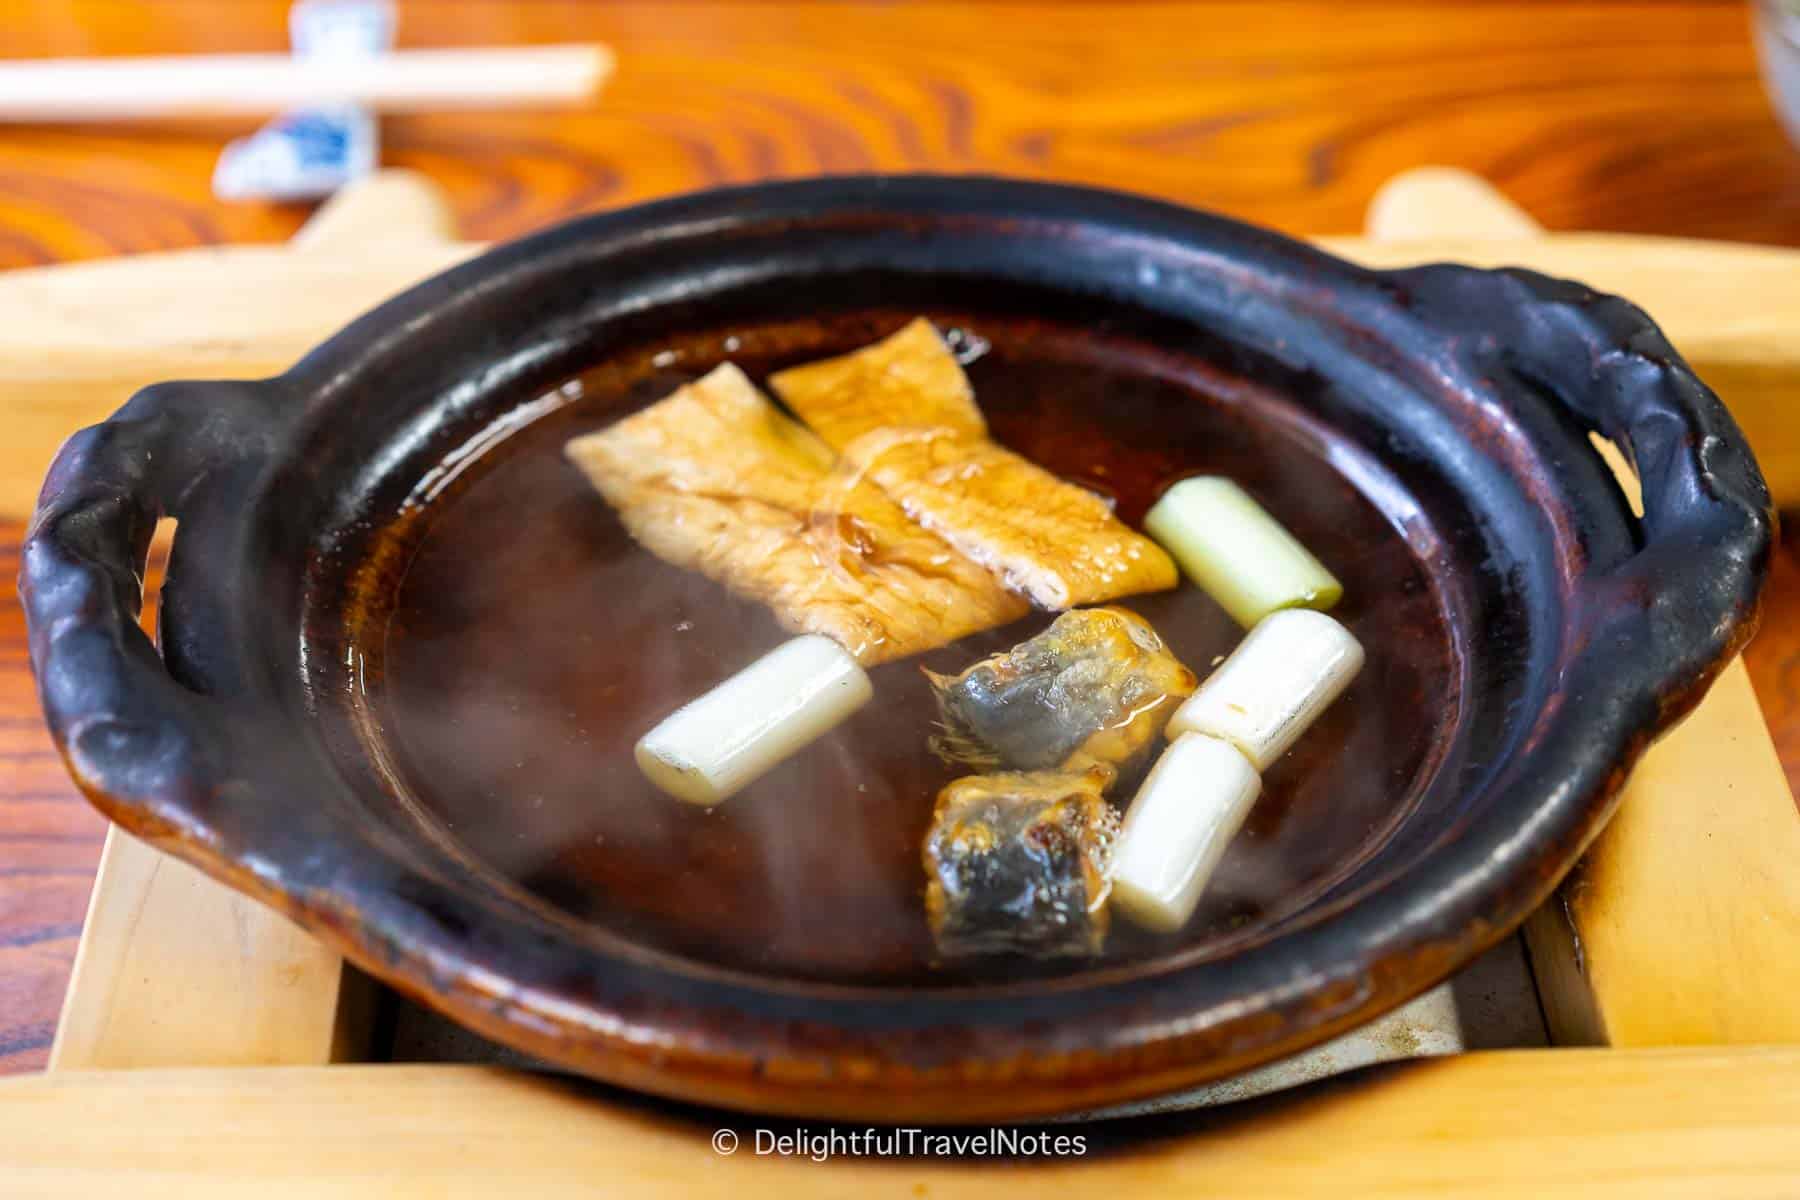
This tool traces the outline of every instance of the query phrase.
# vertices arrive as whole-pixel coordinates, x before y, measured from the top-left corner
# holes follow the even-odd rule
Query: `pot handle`
[[[1699,379],[1648,315],[1625,299],[1524,269],[1483,270],[1451,265],[1433,265],[1386,274],[1415,311],[1429,311],[1431,323],[1455,335],[1457,352],[1475,378],[1510,375],[1622,450],[1638,476],[1642,490],[1641,546],[1607,578],[1606,588],[1621,604],[1604,606],[1639,626],[1622,637],[1642,636],[1660,659],[1676,664],[1683,678],[1698,682],[1708,679],[1754,632],[1756,613],[1777,526],[1770,493],[1743,434],[1718,396]]]
[[[225,705],[184,687],[168,674],[160,654],[138,624],[148,545],[159,517],[180,515],[222,468],[252,468],[266,457],[293,406],[284,404],[276,382],[163,383],[140,391],[110,419],[70,436],[53,461],[23,546],[19,588],[28,627],[30,653],[41,701],[53,737],[79,787],[104,811],[127,806],[152,832],[190,825],[192,813],[206,811],[224,778]]]

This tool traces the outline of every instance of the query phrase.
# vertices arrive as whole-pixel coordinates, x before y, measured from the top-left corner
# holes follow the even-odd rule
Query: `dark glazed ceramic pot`
[[[293,917],[373,973],[485,1034],[581,1072],[652,1092],[741,1108],[862,1119],[976,1119],[1070,1111],[1214,1078],[1301,1049],[1407,1000],[1497,941],[1545,898],[1606,819],[1623,776],[1649,741],[1686,711],[1751,632],[1773,528],[1768,494],[1738,428],[1642,313],[1621,300],[1533,274],[1442,265],[1370,273],[1263,230],[1138,198],[1066,187],[966,178],[853,178],[784,183],[704,194],[580,220],[485,254],[382,305],[274,380],[160,384],[68,442],[53,465],[25,551],[22,583],[41,698],[56,740],[83,791],[112,819]],[[1306,890],[1228,933],[1178,940],[1084,969],[1017,979],[849,975],[709,959],[595,920],[515,880],[411,787],[376,695],[412,621],[396,598],[452,483],[557,408],[558,384],[594,367],[617,387],[574,422],[592,428],[655,387],[653,347],[680,344],[695,370],[737,348],[764,366],[836,349],[909,312],[955,315],[1023,369],[1058,346],[1101,347],[1114,379],[1208,380],[1193,411],[1159,400],[1162,442],[1125,428],[1128,390],[995,400],[998,435],[1049,462],[1065,444],[1120,445],[1176,474],[1210,446],[1290,445],[1333,508],[1370,514],[1369,553],[1412,581],[1385,597],[1382,576],[1352,566],[1376,659],[1417,654],[1432,670],[1371,678],[1365,707],[1390,705],[1418,751],[1369,786],[1389,799]],[[157,649],[136,627],[146,543],[162,514],[178,518]],[[1588,436],[1613,438],[1642,475],[1644,516],[1635,519]],[[1302,536],[1349,554],[1328,511],[1300,519]],[[640,871],[666,919],[680,919],[679,891]],[[508,529],[526,541],[556,522],[525,507]],[[1406,592],[1429,617],[1380,625]],[[594,887],[631,866],[609,858]],[[1149,496],[1121,495],[1127,516]]]

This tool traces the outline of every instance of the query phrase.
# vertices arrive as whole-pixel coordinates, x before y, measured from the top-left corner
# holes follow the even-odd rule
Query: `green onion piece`
[[[1201,733],[1186,733],[1172,740],[1141,786],[1127,813],[1116,847],[1112,873],[1112,904],[1135,923],[1165,933],[1180,929],[1188,922],[1227,848],[1243,824],[1261,790],[1261,778],[1253,766],[1231,743]]]
[[[655,786],[678,800],[704,807],[717,805],[823,735],[861,708],[872,696],[872,684],[855,659],[836,642],[819,634],[794,637],[666,718],[638,741],[634,754],[640,769]]]
[[[1364,664],[1365,651],[1355,636],[1331,616],[1306,610],[1281,610],[1260,621],[1233,652],[1177,710],[1165,729],[1171,740],[1189,731],[1206,734],[1234,744],[1258,771],[1267,771],[1349,686]]]
[[[1330,609],[1342,597],[1342,584],[1296,539],[1233,481],[1220,477],[1193,477],[1174,484],[1151,508],[1145,520],[1145,530],[1172,555],[1187,575],[1247,629],[1273,611],[1289,608]]]

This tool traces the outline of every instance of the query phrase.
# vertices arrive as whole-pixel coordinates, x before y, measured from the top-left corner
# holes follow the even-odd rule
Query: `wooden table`
[[[696,187],[777,175],[875,169],[980,170],[1104,183],[1204,205],[1307,234],[1354,230],[1376,184],[1404,167],[1429,162],[1467,166],[1492,179],[1551,227],[1653,232],[1800,245],[1800,156],[1784,142],[1758,83],[1743,3],[1584,4],[1514,3],[1085,5],[582,4],[576,0],[409,0],[402,4],[401,43],[437,45],[601,39],[619,51],[620,74],[592,108],[569,113],[406,117],[385,123],[385,161],[422,168],[447,188],[468,237],[503,238],[573,213]],[[213,162],[232,125],[0,130],[0,268],[223,241],[280,240],[306,216],[300,207],[220,205],[207,190]],[[69,785],[42,729],[26,663],[23,623],[9,588],[0,602],[0,1073],[37,1069],[46,1057],[104,827]],[[105,0],[0,0],[1,54],[41,55],[280,49],[287,4],[257,0],[172,0],[139,6]],[[1800,786],[1800,540],[1779,556],[1763,632],[1746,656],[1792,782]],[[0,575],[15,573],[22,522],[0,517]]]

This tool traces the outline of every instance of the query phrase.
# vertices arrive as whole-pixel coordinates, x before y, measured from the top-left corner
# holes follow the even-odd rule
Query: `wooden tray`
[[[1481,1052],[1390,1066],[1214,1110],[1075,1126],[1090,1152],[1081,1159],[980,1164],[936,1157],[813,1160],[754,1153],[758,1126],[794,1133],[793,1125],[669,1106],[605,1089],[485,1066],[349,1065],[370,1042],[370,987],[335,957],[275,915],[114,829],[108,838],[48,1073],[0,1082],[0,1194],[21,1195],[444,1195],[594,1191],[607,1194],[990,1195],[1058,1189],[1099,1194],[1795,1196],[1800,1192],[1800,1045],[1800,948],[1800,820],[1741,664],[1732,665],[1697,712],[1649,754],[1630,780],[1619,816],[1558,896],[1526,930],[1540,998],[1556,1041],[1609,1048]],[[391,290],[474,251],[451,240],[441,201],[419,178],[394,172],[339,196],[286,248],[225,248],[0,276],[0,373],[26,436],[0,449],[0,511],[21,511],[57,437],[113,408],[132,387],[164,377],[268,372]],[[1529,218],[1470,176],[1426,170],[1391,182],[1372,207],[1367,238],[1330,240],[1333,251],[1381,265],[1437,258],[1524,263],[1633,295],[1658,315],[1743,419],[1781,497],[1800,500],[1800,430],[1789,431],[1775,400],[1799,381],[1800,254],[1603,235],[1542,236]],[[154,302],[176,283],[195,298],[165,320]],[[737,1154],[716,1154],[710,1141],[722,1125],[741,1137]]]

